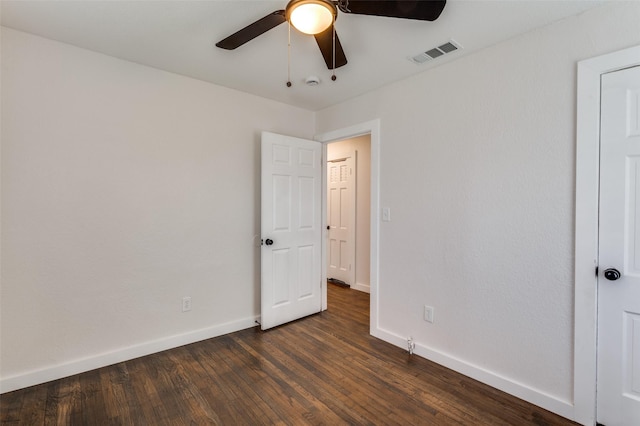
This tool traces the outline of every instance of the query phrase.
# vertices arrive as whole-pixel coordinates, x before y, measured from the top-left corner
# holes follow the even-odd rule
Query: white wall
[[[262,129],[310,139],[314,128],[313,113],[264,99],[11,30],[2,29],[2,199],[1,378],[4,391],[253,325],[259,313],[259,163],[259,139]],[[192,312],[181,313],[182,296],[192,296]]]
[[[381,125],[381,205],[390,206],[392,222],[380,224],[379,330],[376,335],[406,348],[406,338],[412,335],[418,346],[416,352],[566,416],[573,417],[573,274],[576,77],[577,61],[640,43],[640,2],[615,2],[500,44],[317,113],[316,133],[323,133],[379,118]],[[435,324],[423,321],[423,305],[435,306]]]
[[[327,149],[328,158],[334,158],[334,152],[356,152],[356,224],[355,282],[351,287],[361,291],[370,292],[370,196],[371,190],[370,179],[371,171],[370,164],[371,152],[370,135],[363,135],[353,138],[328,144]]]
[[[303,137],[381,118],[381,200],[392,209],[392,222],[381,224],[379,336],[400,345],[411,334],[419,345],[416,351],[569,417],[572,399],[574,152],[576,61],[640,43],[640,3],[616,2],[436,68],[315,114],[302,110],[10,30],[2,29],[2,249],[0,387],[3,391],[167,347],[251,325],[258,312],[258,250],[253,243],[259,228],[258,141],[261,129]],[[435,306],[435,325],[422,321],[423,304]],[[180,313],[180,299],[187,294],[193,297],[193,311]]]

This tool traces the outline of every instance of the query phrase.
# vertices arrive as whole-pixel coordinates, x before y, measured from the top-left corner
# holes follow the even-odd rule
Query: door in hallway
[[[354,285],[355,275],[354,265],[355,257],[355,176],[354,155],[347,157],[329,160],[327,164],[327,184],[328,192],[327,196],[328,244],[328,251],[327,278],[338,280],[350,285]]]

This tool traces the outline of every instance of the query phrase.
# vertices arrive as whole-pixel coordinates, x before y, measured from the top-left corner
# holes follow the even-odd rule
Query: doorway
[[[370,263],[369,324],[370,335],[381,338],[381,331],[378,324],[379,236],[379,186],[380,120],[376,119],[349,127],[322,134],[316,136],[314,141],[263,132],[261,161],[262,169],[261,212],[262,220],[261,228],[262,236],[261,306],[262,316],[268,311],[274,314],[283,306],[293,305],[282,312],[293,315],[290,320],[327,309],[327,274],[326,267],[319,267],[320,286],[316,288],[312,282],[319,274],[312,273],[307,290],[312,289],[311,293],[297,290],[305,290],[291,285],[299,280],[280,280],[281,284],[277,291],[273,286],[273,278],[263,265],[275,262],[273,266],[281,272],[284,277],[296,275],[296,254],[301,249],[311,251],[309,244],[295,247],[288,256],[285,248],[276,259],[269,255],[282,248],[287,239],[279,238],[291,231],[316,230],[320,231],[317,241],[319,259],[314,255],[305,258],[319,260],[318,265],[326,265],[327,260],[326,237],[321,225],[327,223],[327,196],[326,177],[326,156],[328,143],[364,135],[370,135],[370,242],[369,259]],[[295,187],[286,183],[291,181],[286,170],[282,173],[278,172],[274,175],[270,163],[282,167],[296,166],[293,170],[303,170],[321,169],[322,173],[318,174],[317,179],[295,174]],[[264,198],[271,192],[263,187],[272,185],[281,179],[277,200],[285,200],[284,206],[274,212]],[[313,310],[301,312],[295,310],[306,303],[290,303],[294,300],[301,302],[310,294],[315,294],[314,288],[319,289],[320,305],[318,311]],[[322,183],[319,197],[311,196],[303,187],[316,180]],[[295,194],[303,194],[307,202],[301,203],[294,212],[291,208],[299,203],[290,197]],[[269,305],[268,300],[274,292],[278,295],[275,302]],[[320,156],[311,153],[317,147],[322,151]],[[311,225],[307,220],[318,220],[317,225]],[[278,233],[278,243],[270,234]],[[290,220],[291,216],[297,219],[294,225]],[[284,273],[294,267],[293,274]],[[316,215],[318,211],[314,205],[320,207],[320,215]],[[299,144],[304,144],[301,153]],[[303,208],[305,214],[299,215]],[[308,270],[308,266],[301,269]],[[283,323],[287,321],[275,321]],[[263,329],[269,328],[263,325]]]
[[[370,255],[371,189],[371,134],[363,135],[334,142],[327,145],[327,259],[327,276],[329,280],[370,294]]]
[[[370,222],[369,233],[370,239],[369,262],[369,271],[370,327],[370,334],[375,337],[380,337],[384,335],[378,324],[379,311],[378,300],[379,270],[379,231],[380,209],[380,151],[381,139],[379,118],[369,121],[316,135],[315,140],[325,144],[324,154],[326,159],[326,144],[363,135],[370,135],[370,204]],[[326,185],[324,187],[322,205],[326,207]],[[327,308],[326,290],[323,296],[323,310]],[[326,208],[323,207],[323,223],[327,223]],[[324,266],[327,262],[325,247],[322,253]],[[325,267],[322,276],[323,283],[327,279]]]

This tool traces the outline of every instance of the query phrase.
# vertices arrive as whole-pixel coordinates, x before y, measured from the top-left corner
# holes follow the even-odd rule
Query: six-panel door
[[[322,145],[318,142],[263,132],[262,137],[262,161],[261,228],[263,243],[262,247],[261,324],[263,330],[321,311],[322,298],[321,267],[322,230],[321,205]]]

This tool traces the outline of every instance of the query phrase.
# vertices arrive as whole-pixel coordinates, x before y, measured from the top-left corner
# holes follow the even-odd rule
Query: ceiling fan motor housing
[[[333,14],[334,20],[337,19],[337,7],[332,1],[328,0],[290,0],[285,9],[285,16],[288,22],[290,20],[291,12],[298,7],[304,4],[312,4],[321,5],[327,8]]]

